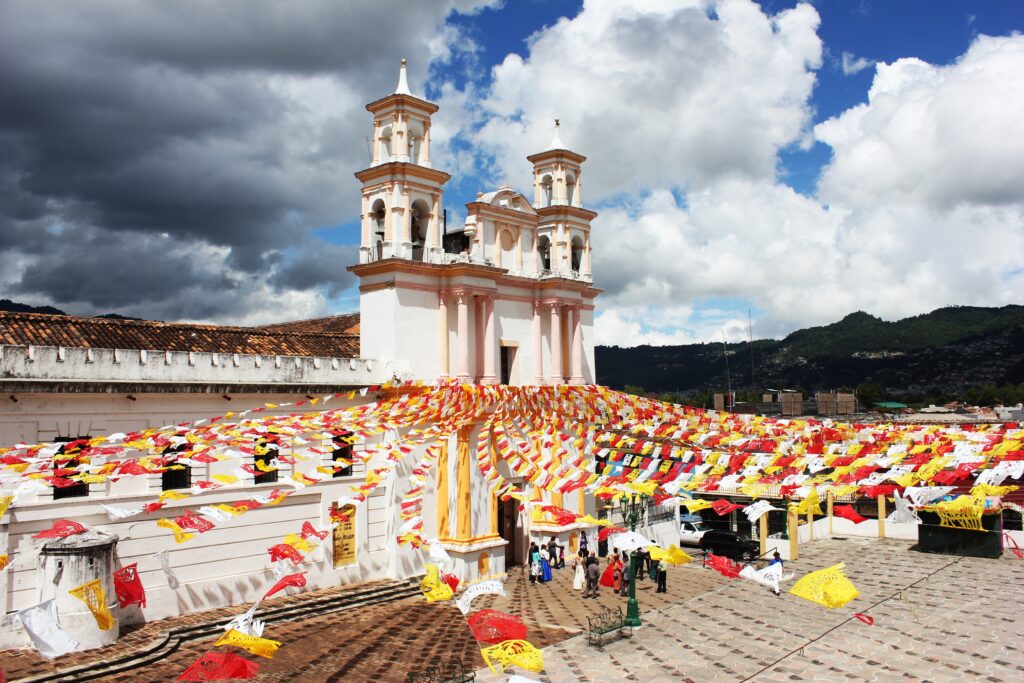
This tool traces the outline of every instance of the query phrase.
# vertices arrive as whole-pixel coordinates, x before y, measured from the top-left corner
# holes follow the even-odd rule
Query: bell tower
[[[587,157],[568,150],[561,139],[560,121],[555,119],[554,136],[547,150],[527,157],[533,165],[534,191],[534,208],[539,215],[538,232],[538,273],[592,281],[590,261],[590,222],[597,214],[582,207],[581,166]]]
[[[439,109],[437,105],[413,95],[408,84],[406,62],[404,58],[401,63],[398,83],[393,93],[366,106],[373,117],[373,136],[369,167],[355,174],[362,185],[360,264],[386,259],[403,259],[431,263],[440,263],[442,251],[440,219],[443,205],[443,187],[451,175],[431,168],[430,149],[431,116]]]

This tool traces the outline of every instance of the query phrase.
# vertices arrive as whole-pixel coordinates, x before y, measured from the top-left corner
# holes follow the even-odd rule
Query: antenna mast
[[[724,334],[724,330],[721,331],[723,339],[723,355],[725,362],[727,385],[727,406],[732,395],[730,374],[728,360],[726,339]]]

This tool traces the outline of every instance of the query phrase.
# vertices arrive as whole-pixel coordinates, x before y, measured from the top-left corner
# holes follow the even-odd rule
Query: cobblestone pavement
[[[832,610],[788,594],[776,597],[766,588],[740,578],[685,601],[643,612],[643,627],[630,636],[609,641],[601,651],[588,646],[583,636],[544,647],[544,672],[513,671],[540,681],[704,681],[1001,681],[1024,680],[1024,619],[1019,611],[1024,600],[1024,562],[1009,554],[998,560],[931,555],[911,551],[909,543],[888,539],[819,540],[801,549],[801,560],[787,566],[800,575],[845,561],[846,573],[862,594],[842,609]],[[506,681],[509,674],[497,675],[481,668],[476,681]],[[875,619],[873,627],[852,617],[858,611]]]
[[[359,681],[404,682],[407,672],[424,667],[434,658],[461,657],[469,670],[485,666],[463,615],[450,603],[428,604],[420,597],[267,625],[263,636],[283,643],[273,659],[263,659],[237,651],[262,665],[257,681]],[[532,586],[521,569],[513,569],[506,584],[507,597],[483,596],[474,601],[473,609],[492,608],[519,615],[529,628],[528,640],[541,648],[584,632],[588,615],[610,606],[625,605],[625,599],[602,588],[599,599],[584,600],[571,587],[571,569],[555,570],[552,583]],[[122,655],[153,641],[169,628],[213,621],[241,613],[245,606],[218,609],[178,618],[152,622],[123,636],[115,645],[46,661],[31,650],[0,651],[0,665],[11,680]],[[686,566],[670,570],[667,595],[656,594],[652,580],[639,581],[637,593],[641,610],[658,609],[725,584],[726,579],[714,573]],[[133,682],[174,680],[192,661],[213,647],[215,637],[187,643],[159,663],[99,680]],[[274,607],[341,591],[355,591],[373,584],[276,598],[266,602]]]

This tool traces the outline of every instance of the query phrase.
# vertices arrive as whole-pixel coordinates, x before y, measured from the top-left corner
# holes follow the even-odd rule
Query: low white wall
[[[39,346],[0,346],[0,375],[5,381],[20,380],[37,384],[63,381],[113,383],[120,382],[158,384],[202,383],[207,384],[305,384],[351,386],[366,386],[383,383],[393,377],[409,378],[409,364],[403,361],[347,358],[308,357],[144,350],[92,349]]]

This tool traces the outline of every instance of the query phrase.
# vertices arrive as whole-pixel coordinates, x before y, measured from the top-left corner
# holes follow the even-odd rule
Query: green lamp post
[[[620,511],[624,522],[628,523],[632,532],[635,532],[637,525],[642,523],[647,510],[647,496],[643,494],[629,494],[628,499],[622,499]],[[626,625],[636,628],[641,626],[638,603],[635,596],[638,568],[638,554],[634,549],[629,566],[630,576],[629,598],[627,604]]]

